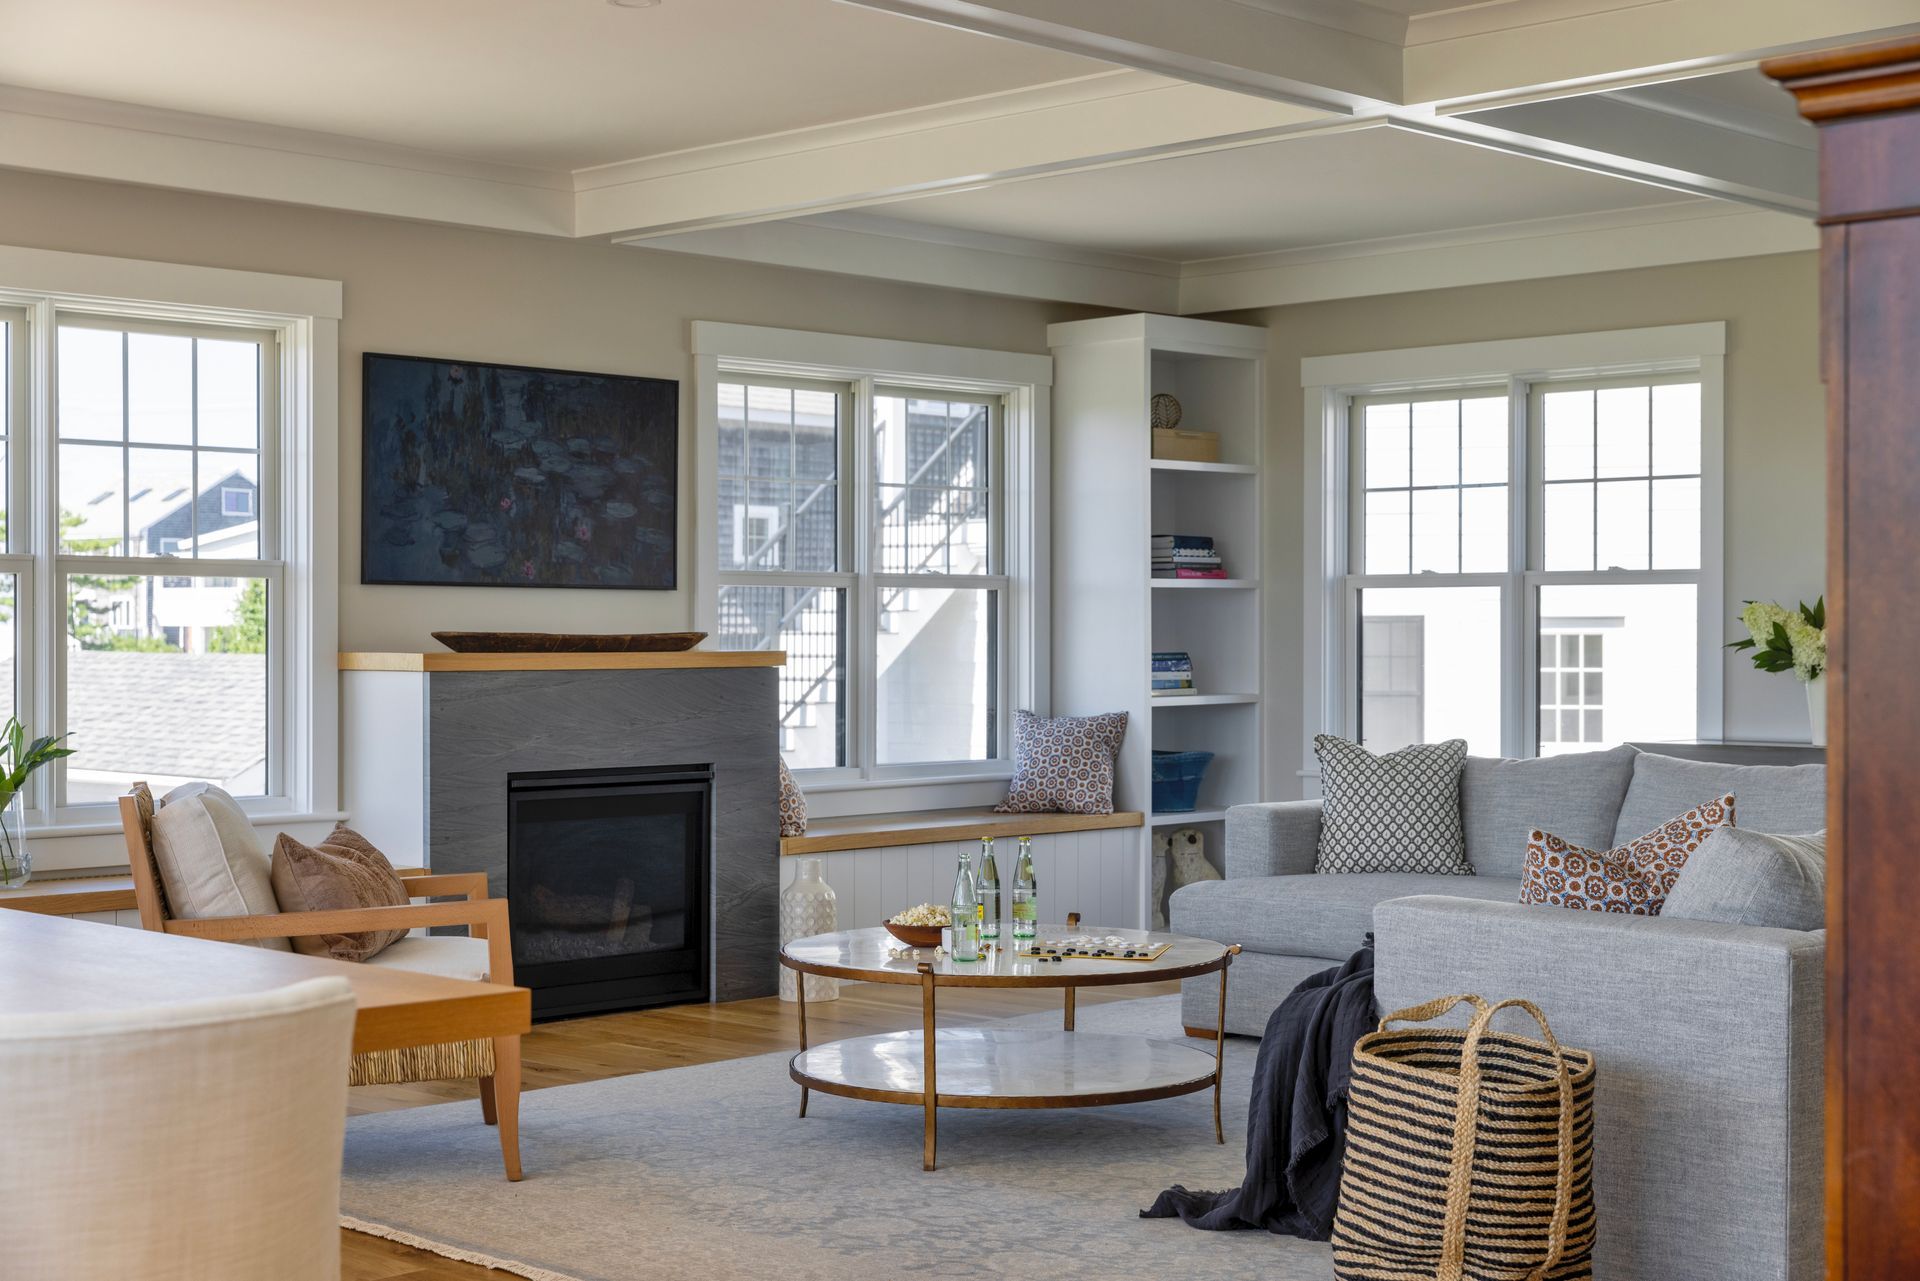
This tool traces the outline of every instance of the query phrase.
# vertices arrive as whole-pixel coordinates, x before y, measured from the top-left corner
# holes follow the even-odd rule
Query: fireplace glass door
[[[532,989],[536,1018],[708,999],[708,878],[712,832],[712,769],[700,767],[525,773],[509,777],[508,889],[516,981]]]

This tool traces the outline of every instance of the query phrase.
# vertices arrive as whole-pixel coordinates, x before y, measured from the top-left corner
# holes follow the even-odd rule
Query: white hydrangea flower
[[[1785,624],[1797,616],[1774,602],[1751,601],[1741,611],[1740,618],[1756,645],[1765,648],[1769,645],[1775,624]]]
[[[1792,650],[1795,674],[1804,684],[1818,678],[1824,673],[1827,657],[1826,629],[1816,626],[1795,612],[1782,620]]]

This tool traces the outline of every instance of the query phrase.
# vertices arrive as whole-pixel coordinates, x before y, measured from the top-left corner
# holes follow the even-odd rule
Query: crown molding
[[[1819,234],[1810,219],[1707,200],[1692,200],[1606,212],[1533,220],[1183,264],[1180,291],[1180,314],[1197,314],[1670,265],[1681,263],[1816,250]]]
[[[1178,305],[1181,284],[1178,264],[943,228],[920,228],[878,217],[837,215],[802,220],[766,222],[654,237],[621,239],[618,243],[640,249],[689,254],[994,295],[1086,304],[1124,311],[1172,312]]]
[[[114,181],[548,235],[573,235],[574,198],[570,176],[302,131],[0,85],[0,166]]]

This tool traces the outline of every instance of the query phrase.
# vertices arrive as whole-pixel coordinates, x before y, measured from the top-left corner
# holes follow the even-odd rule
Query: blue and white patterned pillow
[[[1056,813],[1113,814],[1114,761],[1126,731],[1128,716],[1124,711],[1087,717],[1044,718],[1024,710],[1016,712],[1014,729],[1015,771],[1007,799],[995,808],[1000,813]]]

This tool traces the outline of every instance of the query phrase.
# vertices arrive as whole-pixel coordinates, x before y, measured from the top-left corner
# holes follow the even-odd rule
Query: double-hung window
[[[1688,739],[1716,729],[1719,713],[1717,632],[1701,630],[1719,613],[1718,427],[1702,394],[1709,382],[1717,416],[1719,360],[1711,355],[1601,371],[1534,371],[1373,388],[1321,388],[1328,426],[1322,454],[1330,512],[1321,670],[1326,724],[1377,751],[1458,737],[1478,755],[1546,755],[1594,749],[1625,741]],[[1329,360],[1374,361],[1383,373],[1396,353]],[[1473,344],[1462,360],[1481,358],[1500,344]],[[1405,356],[1431,361],[1434,348]]]
[[[711,404],[712,514],[712,630],[720,648],[785,650],[778,709],[781,748],[788,765],[812,785],[866,786],[988,779],[1008,772],[1010,711],[1036,701],[1038,522],[1035,392],[990,380],[852,366],[769,368],[721,359],[701,384]],[[750,348],[770,333],[844,357],[868,354],[867,341],[714,325]],[[888,343],[882,355],[913,347]],[[1010,357],[1022,371],[1033,357]]]
[[[954,390],[726,375],[718,382],[719,640],[724,648],[785,649],[780,708],[782,747],[791,769],[850,770],[993,762],[1004,755],[1002,699],[1007,580],[1001,566],[999,465],[1005,417],[999,396]]]

